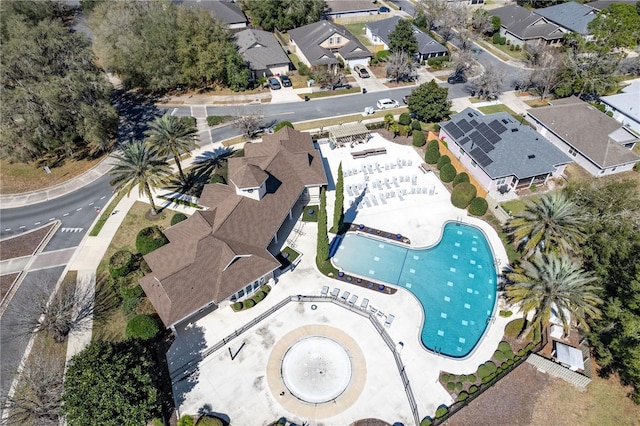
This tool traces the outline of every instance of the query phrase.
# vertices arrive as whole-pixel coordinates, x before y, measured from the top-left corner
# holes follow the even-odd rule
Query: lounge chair
[[[394,315],[390,314],[389,314],[384,324],[385,327],[390,327],[394,320]]]
[[[352,295],[348,302],[349,305],[354,305],[356,301],[358,298],[358,296],[354,294],[355,295]]]
[[[321,296],[326,297],[328,293],[329,289],[329,286],[323,286],[321,292]]]
[[[346,302],[346,301],[350,294],[350,292],[346,291],[345,290],[340,298],[342,302]]]
[[[369,311],[370,309],[371,314],[375,315],[377,313],[377,309],[375,307],[371,306],[370,305]]]
[[[340,292],[340,289],[338,288],[334,288],[331,293],[331,297],[336,298],[337,298]]]
[[[361,303],[360,306],[361,309],[366,310],[368,306],[369,300],[366,298],[364,298]]]

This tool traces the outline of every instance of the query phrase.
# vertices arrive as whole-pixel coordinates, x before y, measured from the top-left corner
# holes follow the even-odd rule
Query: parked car
[[[399,102],[395,100],[386,98],[387,99],[381,99],[377,101],[377,108],[380,109],[386,109],[399,107]]]
[[[287,75],[283,75],[279,77],[281,78],[280,79],[283,87],[291,87],[292,85],[292,83],[290,79]]]
[[[406,96],[403,96],[403,102],[406,106],[408,104],[408,100],[409,96],[408,95],[404,95]]]
[[[380,13],[388,13],[390,12],[390,8],[386,7],[387,6],[383,6],[378,9],[379,14]]]
[[[281,85],[278,79],[274,77],[270,77],[268,80],[268,85],[270,89],[275,90],[281,89]]]
[[[449,76],[447,80],[448,83],[450,84],[463,83],[467,81],[466,76],[465,78],[464,74],[454,74],[450,76]]]
[[[370,76],[367,70],[364,66],[360,65],[356,65],[354,68],[354,71],[362,78],[369,78]]]

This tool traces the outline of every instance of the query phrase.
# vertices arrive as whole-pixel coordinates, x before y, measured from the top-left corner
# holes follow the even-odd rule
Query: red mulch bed
[[[527,425],[532,424],[532,415],[537,398],[554,379],[548,375],[539,371],[533,366],[524,362],[501,380],[451,417],[444,424],[448,426],[487,425]]]
[[[20,273],[14,273],[12,274],[8,274],[0,276],[0,300],[3,300],[5,296],[8,292],[11,287],[11,286],[19,274]]]
[[[394,133],[382,128],[378,129],[371,130],[372,132],[380,134],[384,138],[389,141],[402,145],[412,145],[412,137],[408,136],[397,136],[394,138]]]
[[[0,252],[0,260],[3,260],[32,255],[36,249],[43,240],[54,225],[53,223],[19,236],[10,238],[2,241]]]

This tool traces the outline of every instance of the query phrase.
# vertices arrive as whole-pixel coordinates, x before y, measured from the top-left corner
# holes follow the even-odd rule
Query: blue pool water
[[[345,236],[332,260],[336,267],[346,272],[403,287],[413,293],[421,303],[424,311],[424,320],[421,338],[425,348],[453,357],[464,357],[470,353],[482,337],[493,312],[496,295],[496,274],[492,252],[483,233],[475,227],[457,223],[446,223],[442,237],[437,245],[427,249],[415,250],[359,234],[349,233]]]

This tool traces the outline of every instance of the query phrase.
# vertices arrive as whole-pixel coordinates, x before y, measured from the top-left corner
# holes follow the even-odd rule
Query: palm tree
[[[545,254],[557,249],[566,253],[576,248],[584,239],[584,235],[579,228],[585,223],[585,217],[576,204],[569,200],[563,192],[546,193],[536,201],[527,201],[525,210],[517,215],[507,223],[507,227],[516,244],[524,253],[525,258],[530,257],[536,250],[541,249]]]
[[[601,313],[597,307],[602,301],[597,295],[600,289],[599,285],[595,284],[596,278],[589,272],[584,271],[574,260],[564,254],[551,253],[547,255],[537,252],[532,261],[524,260],[511,272],[505,273],[509,283],[506,288],[506,295],[509,302],[520,303],[525,319],[532,310],[534,314],[529,326],[520,336],[526,336],[533,326],[539,325],[546,326],[549,320],[552,308],[561,321],[566,335],[570,328],[570,322],[565,313],[567,312],[587,331],[586,317],[599,318]]]
[[[172,155],[177,165],[180,179],[185,179],[180,162],[180,156],[184,153],[188,153],[198,146],[196,142],[197,128],[191,124],[174,116],[168,115],[164,115],[149,124],[149,129],[145,133],[149,140],[157,150],[159,155],[164,156]]]
[[[152,209],[153,214],[158,213],[152,196],[151,189],[165,184],[171,175],[170,168],[164,159],[159,157],[157,152],[149,143],[142,141],[133,141],[125,146],[120,154],[115,154],[114,157],[118,162],[110,172],[114,177],[110,183],[112,186],[116,186],[115,191],[119,192],[125,190],[128,196],[134,187],[138,186],[139,195],[145,194],[149,199]]]

